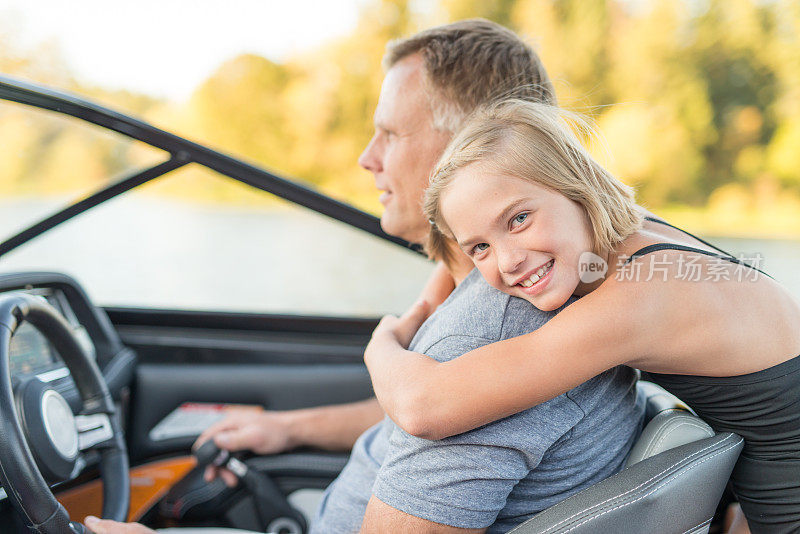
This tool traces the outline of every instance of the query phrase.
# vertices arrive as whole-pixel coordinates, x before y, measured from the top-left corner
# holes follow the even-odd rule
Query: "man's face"
[[[359,164],[374,174],[376,187],[383,192],[379,199],[385,208],[381,218],[381,227],[388,233],[415,243],[423,243],[430,227],[422,212],[422,201],[431,171],[450,139],[449,133],[434,129],[429,100],[424,88],[423,60],[419,54],[413,54],[396,63],[387,73],[382,86],[378,104],[374,116],[375,132],[370,142],[359,158]]]

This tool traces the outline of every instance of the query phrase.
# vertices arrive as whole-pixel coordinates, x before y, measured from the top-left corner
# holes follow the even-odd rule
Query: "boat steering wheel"
[[[99,454],[103,489],[103,517],[119,521],[126,521],[130,498],[127,450],[112,398],[98,366],[74,335],[71,327],[58,311],[41,298],[24,293],[12,293],[0,297],[0,481],[11,503],[32,532],[43,534],[83,534],[88,531],[80,523],[71,521],[69,515],[52,493],[49,485],[74,478],[86,464],[86,454]],[[68,368],[83,402],[76,417],[64,397],[49,385],[35,377],[18,378],[10,373],[10,337],[25,322],[30,323],[54,346]]]

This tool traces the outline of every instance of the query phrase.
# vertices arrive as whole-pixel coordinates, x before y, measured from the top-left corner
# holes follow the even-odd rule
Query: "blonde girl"
[[[691,235],[640,213],[631,190],[593,160],[569,126],[577,121],[557,108],[511,99],[477,113],[450,143],[432,177],[424,206],[432,224],[429,252],[445,259],[455,246],[470,257],[488,283],[501,291],[526,300],[544,311],[559,308],[573,295],[581,297],[540,329],[519,337],[488,345],[443,364],[405,349],[423,314],[424,306],[403,319],[385,317],[373,335],[365,356],[380,404],[403,429],[432,440],[460,433],[544,402],[617,365],[633,366],[689,404],[716,430],[734,432],[745,438],[745,448],[732,476],[733,487],[753,532],[791,532],[800,527],[800,307],[782,286],[768,276]]]

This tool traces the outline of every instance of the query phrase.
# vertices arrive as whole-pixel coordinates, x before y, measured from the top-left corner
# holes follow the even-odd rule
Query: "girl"
[[[581,297],[537,331],[481,348],[444,364],[405,349],[424,312],[424,305],[404,319],[383,318],[364,354],[377,397],[385,410],[404,430],[421,437],[437,439],[472,429],[555,397],[607,369],[622,364],[645,370],[649,377],[689,404],[716,430],[734,432],[745,438],[745,448],[732,476],[733,487],[753,532],[789,532],[800,528],[800,306],[785,289],[764,273],[657,219],[642,216],[631,191],[593,160],[567,125],[563,110],[511,99],[478,113],[450,143],[432,177],[424,205],[432,225],[428,253],[447,259],[451,242],[470,257],[488,283],[500,290],[526,300],[542,310],[556,310],[573,295]]]

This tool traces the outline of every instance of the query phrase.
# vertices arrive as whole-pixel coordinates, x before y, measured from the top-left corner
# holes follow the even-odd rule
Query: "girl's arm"
[[[439,363],[423,355],[405,350],[401,343],[410,340],[408,333],[420,320],[421,313],[411,311],[401,319],[390,317],[384,319],[374,333],[365,355],[376,395],[385,412],[400,426],[410,434],[429,439],[439,439],[466,431],[518,412],[548,400],[619,364],[630,363],[638,364],[637,357],[647,353],[653,332],[648,326],[657,321],[658,308],[644,304],[648,299],[640,292],[641,284],[607,282],[601,287],[566,308],[538,330],[522,336],[490,344],[445,363]]]
[[[373,333],[373,337],[381,328],[386,329],[390,321],[394,321],[392,329],[395,342],[401,344],[403,348],[407,347],[416,332],[424,322],[443,301],[448,297],[455,287],[455,282],[450,272],[443,262],[438,262],[431,276],[422,291],[418,299],[399,319],[393,316],[385,316]]]
[[[455,282],[450,272],[443,262],[438,262],[431,276],[428,280],[420,295],[418,300],[425,300],[429,305],[429,314],[451,294],[455,287]]]

